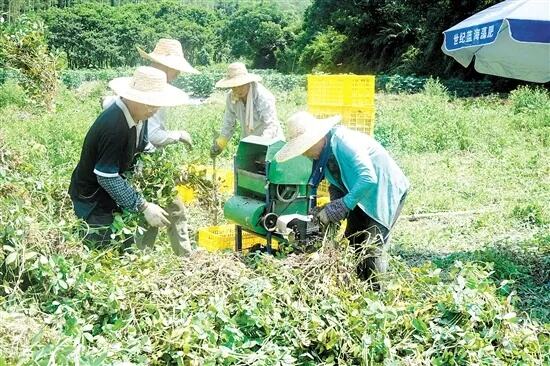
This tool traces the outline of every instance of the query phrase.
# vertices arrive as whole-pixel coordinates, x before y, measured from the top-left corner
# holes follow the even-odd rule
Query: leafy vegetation
[[[507,91],[515,88],[518,82],[475,74],[474,68],[464,68],[441,52],[442,32],[467,17],[498,2],[494,0],[473,1],[469,0],[429,0],[377,1],[361,0],[351,1],[329,0],[278,1],[274,0],[180,1],[121,0],[103,1],[86,0],[47,2],[43,0],[22,1],[18,0],[2,7],[0,14],[7,13],[7,23],[14,23],[22,13],[42,18],[48,28],[48,44],[51,49],[64,52],[70,68],[113,68],[134,66],[140,62],[135,46],[151,50],[158,38],[164,36],[179,39],[183,45],[186,57],[195,66],[203,66],[243,59],[253,68],[273,68],[286,73],[316,72],[402,75],[406,77],[413,75],[439,77],[443,79],[484,79],[493,81],[492,89]],[[406,83],[417,92],[422,86],[413,80],[402,80],[398,78],[391,83]],[[474,89],[471,94],[485,94]]]
[[[53,108],[54,99],[56,95],[58,83],[58,72],[62,65],[62,60],[58,54],[51,53],[48,49],[45,38],[43,23],[39,20],[34,20],[23,17],[13,24],[0,24],[0,65],[6,68],[12,68],[20,73],[19,81],[35,102],[49,109]]]
[[[480,209],[480,214],[439,216],[413,221],[404,217],[395,228],[392,270],[384,280],[385,292],[372,292],[354,277],[354,257],[340,237],[331,235],[312,254],[292,254],[279,257],[198,252],[189,258],[174,257],[163,234],[155,251],[120,253],[116,250],[87,250],[78,234],[83,225],[74,216],[66,191],[86,130],[100,110],[98,99],[105,91],[105,82],[94,82],[61,91],[54,114],[10,103],[2,108],[0,124],[0,364],[115,364],[123,362],[135,364],[371,365],[392,364],[425,365],[514,364],[541,365],[549,362],[550,328],[548,206],[550,192],[543,182],[548,173],[549,94],[542,90],[519,88],[507,98],[493,96],[463,99],[454,97],[439,83],[431,79],[421,93],[409,95],[377,94],[376,137],[394,153],[413,184],[404,215]],[[219,128],[224,106],[224,94],[218,90],[201,105],[176,108],[170,111],[170,127],[187,129],[196,141],[193,151],[177,144],[144,159],[145,180],[134,179],[151,201],[168,203],[180,165],[187,163],[208,164],[209,130]],[[280,120],[305,107],[303,83],[294,88],[276,90]],[[201,204],[190,206],[193,231],[211,221]],[[230,166],[235,140],[220,157],[222,166]]]

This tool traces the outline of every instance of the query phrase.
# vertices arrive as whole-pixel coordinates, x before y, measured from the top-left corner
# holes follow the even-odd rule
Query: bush
[[[532,88],[528,86],[521,86],[510,93],[510,103],[511,101],[515,113],[525,113],[545,110],[550,108],[550,93],[542,88],[538,87]]]
[[[225,70],[227,65],[217,65],[204,70],[199,74],[183,74],[175,80],[174,85],[180,88],[195,97],[200,98],[205,98],[211,95],[215,89],[215,83],[225,76]],[[61,81],[69,88],[77,88],[85,82],[92,81],[108,81],[114,78],[122,76],[127,76],[132,74],[134,68],[115,68],[113,69],[91,69],[65,70],[61,72]],[[257,70],[251,69],[250,72],[255,73],[263,77],[262,83],[269,89],[275,92],[286,92],[291,91],[297,88],[305,88],[306,78],[304,75],[288,75],[282,74],[274,70]]]
[[[211,95],[215,88],[215,83],[218,79],[218,73],[209,73],[205,72],[200,74],[196,74],[183,75],[178,78],[174,83],[174,85],[191,94],[192,96],[200,98],[205,98]]]
[[[125,67],[123,68],[90,69],[66,70],[61,71],[60,80],[69,88],[77,88],[85,82],[92,81],[108,81],[117,77],[132,75],[133,69]]]
[[[19,106],[23,106],[26,101],[26,94],[23,88],[14,80],[9,80],[4,83],[0,85],[0,108],[4,107],[11,104]]]
[[[397,75],[376,75],[376,87],[377,91],[382,91],[390,93],[417,93],[423,90],[425,85],[431,78],[425,77],[418,77],[413,75],[409,76]],[[492,93],[492,85],[490,81],[466,81],[455,79],[449,79],[447,80],[441,80],[441,84],[447,89],[448,93],[457,97],[466,97],[486,95]]]
[[[0,60],[7,66],[16,70],[21,74],[20,83],[37,104],[52,110],[58,86],[58,71],[62,68],[63,64],[61,55],[50,52],[46,44],[44,24],[40,21],[22,17],[12,24],[0,23]]]
[[[342,50],[342,45],[347,41],[347,37],[331,28],[319,34],[313,39],[311,43],[306,46],[303,51],[299,61],[305,68],[314,72],[333,72],[338,69],[338,60],[341,56]]]

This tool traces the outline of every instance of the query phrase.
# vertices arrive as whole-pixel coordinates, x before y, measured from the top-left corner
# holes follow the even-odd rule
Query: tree
[[[297,20],[287,16],[274,6],[264,6],[266,7],[243,8],[232,15],[224,30],[224,39],[231,45],[231,54],[235,57],[244,57],[252,61],[252,66],[256,68],[275,68],[277,64],[276,53],[281,51],[290,46],[290,41],[294,36],[291,30],[291,24]]]
[[[426,75],[431,74],[442,76],[459,76],[468,72],[443,54],[440,49],[443,40],[442,32],[453,25],[473,14],[500,1],[498,0],[379,0],[315,0],[305,13],[302,41],[298,46],[302,52],[312,48],[311,44],[320,43],[321,34],[330,30],[346,37],[340,46],[340,53],[336,55],[332,49],[325,51],[332,54],[317,58],[320,62],[329,58],[342,65],[342,71],[364,72],[368,73],[391,72],[414,73]],[[304,67],[311,68],[311,57],[303,57]]]

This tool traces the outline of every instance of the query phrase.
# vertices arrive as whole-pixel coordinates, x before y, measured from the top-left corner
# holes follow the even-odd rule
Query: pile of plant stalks
[[[165,251],[127,253],[121,256],[115,251],[86,253],[75,270],[73,281],[54,295],[38,283],[26,293],[37,298],[43,323],[50,324],[48,334],[62,334],[57,340],[37,339],[28,347],[33,351],[22,361],[42,363],[52,359],[61,364],[66,360],[86,360],[92,364],[106,364],[124,361],[134,364],[243,365],[356,365],[399,364],[416,365],[523,364],[538,365],[548,361],[549,330],[516,313],[513,295],[506,297],[499,294],[502,284],[495,284],[490,278],[490,267],[458,263],[446,273],[430,265],[411,269],[397,260],[392,260],[392,270],[383,280],[384,292],[375,292],[353,275],[357,259],[346,244],[336,241],[325,241],[316,252],[277,257],[263,254],[209,253],[200,250],[185,259],[172,256]]]

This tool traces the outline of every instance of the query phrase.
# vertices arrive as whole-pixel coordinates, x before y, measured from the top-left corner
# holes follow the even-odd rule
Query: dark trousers
[[[117,211],[101,209],[96,206],[85,220],[88,225],[88,229],[83,231],[84,241],[90,248],[105,248],[111,245],[111,234],[113,234],[111,227],[114,219],[114,215]],[[131,237],[124,241],[121,249],[125,249],[133,244],[135,238]]]
[[[390,230],[375,220],[370,217],[358,206],[351,211],[347,219],[347,224],[345,232],[345,236],[349,241],[359,259],[356,270],[358,277],[362,280],[368,280],[376,287],[378,287],[377,280],[374,273],[383,273],[387,271],[389,258],[388,257],[388,252],[390,240]],[[394,225],[402,210],[406,196],[406,192],[402,197],[396,212],[392,226]]]

